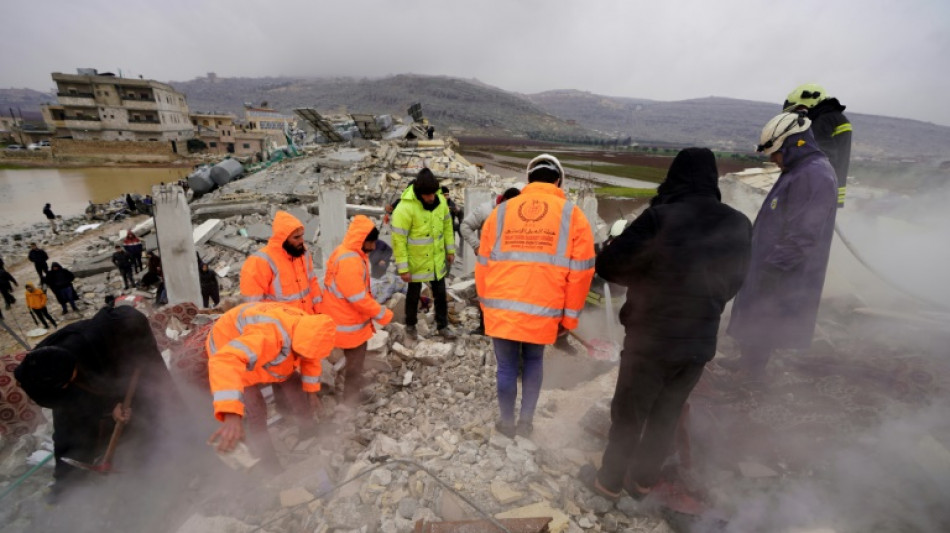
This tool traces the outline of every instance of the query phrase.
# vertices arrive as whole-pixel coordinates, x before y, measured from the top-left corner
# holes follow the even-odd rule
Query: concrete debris
[[[428,340],[421,340],[412,350],[406,349],[400,350],[396,350],[394,345],[394,351],[406,360],[413,360],[418,361],[426,365],[436,366],[442,364],[452,353],[454,349],[454,344],[435,342]]]
[[[308,503],[314,499],[314,496],[304,488],[300,487],[295,487],[295,488],[284,490],[280,492],[280,505],[285,508],[290,507],[295,507],[303,504]]]
[[[517,508],[504,512],[496,514],[494,518],[503,519],[545,517],[549,517],[550,521],[548,526],[550,533],[560,533],[567,530],[571,519],[563,512],[554,508],[548,502],[539,502],[526,506]]]
[[[490,488],[492,496],[502,505],[507,505],[519,500],[524,497],[524,493],[514,490],[506,483],[500,479],[496,479],[491,482]]]
[[[206,517],[198,514],[193,514],[177,531],[177,533],[206,533],[212,531],[218,533],[249,533],[262,530],[252,525],[247,524],[231,517],[223,516]]]
[[[414,533],[493,533],[499,531],[497,525],[488,520],[471,520],[467,521],[450,521],[432,522],[420,521],[415,525]],[[550,531],[546,525],[550,522],[550,518],[519,518],[515,519],[506,519],[497,521],[510,533],[546,533]]]

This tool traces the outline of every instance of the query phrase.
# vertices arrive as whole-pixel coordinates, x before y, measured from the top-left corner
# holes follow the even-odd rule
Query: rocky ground
[[[9,491],[0,507],[0,532],[57,531],[50,517],[60,516],[70,531],[130,530],[193,533],[209,531],[409,532],[420,522],[551,516],[550,531],[660,532],[671,531],[936,531],[950,523],[941,506],[950,487],[950,425],[942,415],[950,371],[946,358],[946,332],[932,323],[868,314],[854,296],[831,298],[823,305],[815,347],[809,354],[779,354],[765,383],[741,383],[714,361],[693,394],[686,424],[689,446],[680,441],[666,471],[704,505],[697,517],[676,512],[658,495],[637,503],[627,496],[615,503],[588,492],[575,477],[581,465],[599,462],[609,418],[608,407],[616,376],[615,363],[594,359],[574,340],[571,354],[552,347],[546,353],[545,383],[532,436],[510,439],[495,432],[494,360],[487,337],[464,335],[451,343],[435,336],[431,313],[420,322],[421,341],[406,340],[400,316],[403,298],[398,293],[387,302],[398,318],[371,340],[369,401],[353,409],[338,404],[332,375],[327,377],[317,435],[299,435],[293,424],[274,415],[270,429],[284,467],[281,473],[221,471],[213,452],[195,444],[206,470],[177,467],[184,478],[173,482],[110,477],[98,485],[111,488],[85,507],[47,506],[43,500],[51,470],[48,464],[13,487],[29,470],[28,455],[49,448],[49,425],[15,442],[0,441],[0,492]],[[313,205],[323,186],[340,184],[348,190],[347,200],[372,216],[408,179],[421,154],[446,181],[502,188],[514,179],[495,176],[455,156],[450,147],[434,149],[371,143],[334,151],[317,151],[240,180],[191,204],[195,225],[217,219],[197,237],[199,254],[216,268],[224,296],[235,292],[242,259],[270,235],[267,222],[277,208],[290,209],[308,224],[308,239],[320,224]],[[37,239],[53,259],[85,274],[77,284],[89,315],[107,293],[119,292],[120,281],[105,261],[120,230],[138,225],[150,245],[146,218],[105,223],[79,237],[65,231],[57,237],[42,229],[0,241],[4,257],[21,284],[35,274],[25,258],[24,243]],[[449,281],[453,321],[462,333],[475,327],[477,320],[471,277],[456,269]],[[151,505],[123,528],[110,516],[126,502],[124,492],[150,495]],[[602,335],[605,311],[590,305],[582,317],[582,336]],[[723,334],[717,359],[736,356],[737,348]],[[11,311],[17,324],[29,320],[24,308]],[[17,349],[13,340],[3,334],[3,354]],[[207,398],[198,398],[194,412],[207,413]],[[65,230],[75,228],[81,221],[67,221]]]

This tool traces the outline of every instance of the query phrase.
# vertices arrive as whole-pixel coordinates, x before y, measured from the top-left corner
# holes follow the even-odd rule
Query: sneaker
[[[496,422],[494,427],[496,431],[509,438],[513,439],[516,435],[516,431],[515,424],[510,422],[504,422],[500,420]]]
[[[414,341],[418,340],[418,335],[417,330],[415,324],[410,326],[406,326],[405,330],[405,334],[407,338]]]
[[[446,326],[446,327],[438,329],[437,333],[445,339],[448,340],[452,340],[457,339],[457,335],[455,331],[450,326]]]

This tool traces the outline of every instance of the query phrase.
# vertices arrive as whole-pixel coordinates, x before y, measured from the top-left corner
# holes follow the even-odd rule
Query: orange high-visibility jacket
[[[476,285],[484,317],[486,334],[492,337],[538,344],[551,344],[556,340],[559,324],[568,329],[575,329],[593,277],[595,257],[593,237],[589,222],[579,208],[565,198],[564,192],[554,184],[537,182],[526,185],[520,195],[499,205],[492,213],[482,227],[476,271]]]
[[[30,286],[26,286],[25,291],[25,297],[27,305],[31,309],[41,309],[47,305],[48,298],[45,292],[41,289]]]
[[[328,315],[310,314],[287,304],[270,303],[245,303],[227,312],[216,321],[208,337],[206,348],[209,355],[209,378],[213,397],[215,416],[222,421],[225,413],[244,415],[243,391],[246,387],[287,380],[298,364],[305,392],[316,392],[320,389],[321,360],[331,353],[336,327]]]
[[[240,276],[240,292],[245,302],[274,301],[291,305],[310,313],[319,313],[322,297],[320,286],[309,251],[300,257],[293,257],[283,248],[283,244],[291,233],[304,226],[295,216],[283,211],[278,211],[275,216],[272,228],[272,235],[264,247],[247,258],[242,268]]]
[[[370,290],[370,270],[367,256],[361,248],[366,237],[375,226],[367,216],[357,215],[350,224],[342,244],[334,250],[327,262],[324,281],[325,293],[323,312],[331,316],[336,324],[336,346],[345,349],[359,346],[371,338],[375,331],[373,324],[374,319],[382,325],[390,323],[393,315],[392,311],[375,301]]]

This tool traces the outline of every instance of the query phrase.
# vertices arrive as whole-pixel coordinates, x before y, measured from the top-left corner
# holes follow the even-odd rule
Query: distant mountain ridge
[[[191,110],[229,112],[243,118],[243,102],[266,103],[287,114],[295,107],[313,107],[326,112],[364,112],[404,116],[410,103],[421,102],[426,115],[442,133],[450,128],[461,135],[535,138],[565,141],[587,138],[629,138],[641,144],[700,145],[722,150],[753,151],[762,126],[779,111],[780,104],[714,97],[669,102],[635,98],[608,96],[574,90],[557,90],[528,95],[509,92],[478,81],[441,76],[404,74],[380,78],[307,78],[285,77],[251,78],[205,78],[167,82],[186,94]],[[920,121],[856,113],[845,110],[854,125],[853,155],[858,158],[928,158],[940,161],[950,159],[950,128]],[[8,107],[20,108],[25,115],[39,112],[39,104],[55,100],[49,94],[27,89],[0,89],[0,113],[7,114]]]

